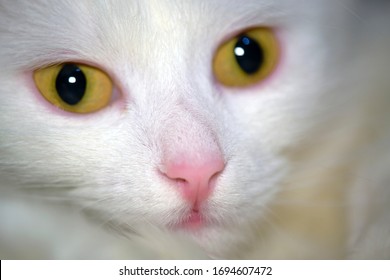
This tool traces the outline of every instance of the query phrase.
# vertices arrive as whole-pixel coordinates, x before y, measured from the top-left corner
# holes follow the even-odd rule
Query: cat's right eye
[[[109,104],[111,99],[113,86],[111,80],[107,74],[98,68],[81,64],[68,63],[51,66],[45,68],[39,69],[34,72],[34,81],[39,91],[45,99],[54,105],[66,111],[77,113],[89,113],[97,111],[103,108]]]

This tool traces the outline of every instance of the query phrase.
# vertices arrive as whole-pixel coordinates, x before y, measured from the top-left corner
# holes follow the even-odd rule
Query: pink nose
[[[183,157],[175,160],[171,160],[165,164],[165,175],[170,179],[174,181],[174,183],[178,188],[183,198],[192,203],[197,207],[197,204],[206,199],[211,192],[216,179],[225,166],[222,156],[219,154],[209,154],[211,155],[206,155],[200,160],[192,160],[184,155]]]

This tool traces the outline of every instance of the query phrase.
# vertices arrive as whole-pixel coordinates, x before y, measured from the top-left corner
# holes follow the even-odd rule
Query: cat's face
[[[187,232],[216,255],[229,249],[225,244],[237,244],[248,238],[251,226],[261,224],[271,198],[278,192],[289,173],[290,161],[287,150],[297,148],[307,132],[332,104],[323,103],[323,97],[329,95],[339,73],[335,64],[342,51],[342,40],[336,40],[344,31],[337,27],[342,20],[338,13],[340,7],[324,6],[325,1],[298,1],[292,5],[287,1],[54,1],[0,1],[0,152],[0,175],[4,185],[26,189],[39,196],[75,201],[104,220],[137,230],[138,224],[150,224],[173,231]],[[107,104],[91,113],[81,114],[59,109],[44,98],[38,89],[33,76],[35,70],[66,62],[96,67],[104,72],[113,84]],[[258,28],[267,28],[275,40],[277,50],[263,50],[263,58],[274,54],[275,66],[260,79],[245,86],[226,86],[216,76],[216,56],[221,46],[244,32]]]

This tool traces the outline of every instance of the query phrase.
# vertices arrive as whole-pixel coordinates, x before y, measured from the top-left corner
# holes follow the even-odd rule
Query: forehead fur
[[[77,59],[107,61],[124,59],[141,54],[146,47],[151,52],[154,46],[170,48],[174,45],[182,46],[191,46],[196,38],[202,38],[205,42],[222,40],[221,36],[227,32],[234,32],[249,26],[264,24],[271,25],[289,21],[290,16],[298,19],[311,20],[302,16],[299,8],[302,4],[296,3],[292,9],[285,0],[271,1],[267,0],[238,2],[234,1],[130,1],[52,1],[38,0],[33,2],[25,1],[14,1],[0,2],[0,31],[1,36],[0,47],[1,52],[0,63],[9,67],[24,68],[35,67],[59,61]],[[322,9],[311,9],[307,3],[306,10],[313,10],[309,14]]]

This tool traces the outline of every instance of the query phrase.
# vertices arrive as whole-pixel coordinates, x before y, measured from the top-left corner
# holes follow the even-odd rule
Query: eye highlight
[[[270,75],[277,65],[279,58],[279,49],[277,40],[272,29],[264,27],[258,27],[247,31],[223,43],[216,51],[213,61],[213,72],[217,80],[222,84],[229,87],[244,87],[261,82]]]
[[[51,66],[45,68],[39,69],[34,72],[34,81],[39,91],[45,99],[54,105],[66,111],[77,113],[89,113],[97,111],[107,106],[110,102],[112,94],[112,82],[108,75],[101,70],[97,68],[81,64],[68,63]]]

